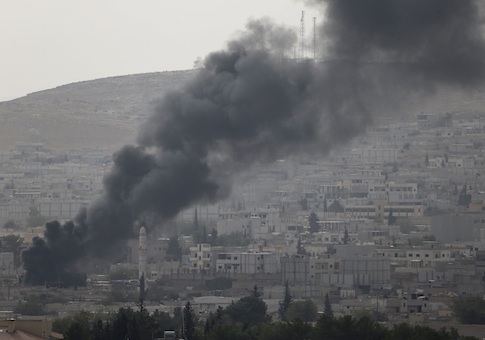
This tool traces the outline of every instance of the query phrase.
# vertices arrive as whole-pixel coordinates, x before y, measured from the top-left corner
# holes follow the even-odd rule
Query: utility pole
[[[317,53],[317,32],[316,17],[313,17],[313,59],[316,64],[318,62]]]

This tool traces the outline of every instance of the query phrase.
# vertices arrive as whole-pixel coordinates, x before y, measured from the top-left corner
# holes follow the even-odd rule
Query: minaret
[[[143,227],[141,227],[139,233],[139,269],[140,291],[140,296],[141,296],[145,293],[146,287],[146,281],[147,277],[146,272],[146,264],[147,248],[147,244],[146,229]]]

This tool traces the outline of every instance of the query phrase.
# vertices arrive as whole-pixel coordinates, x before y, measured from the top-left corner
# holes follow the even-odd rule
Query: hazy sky
[[[0,0],[0,9],[0,101],[12,99],[37,91],[73,82],[120,75],[171,70],[191,69],[198,57],[203,57],[213,50],[221,49],[234,32],[242,29],[249,18],[271,17],[278,23],[283,23],[298,29],[302,10],[305,10],[307,32],[312,30],[312,16],[319,16],[316,11],[305,7],[301,0],[139,0]]]

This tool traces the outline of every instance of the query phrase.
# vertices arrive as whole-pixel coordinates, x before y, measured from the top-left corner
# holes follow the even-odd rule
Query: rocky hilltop
[[[51,148],[73,148],[77,149],[97,147],[114,149],[123,144],[133,142],[139,125],[154,109],[157,103],[168,90],[180,87],[194,74],[194,70],[129,75],[106,78],[63,85],[52,89],[36,92],[14,100],[0,103],[0,149],[8,149],[14,147],[16,143],[33,142],[40,142]]]

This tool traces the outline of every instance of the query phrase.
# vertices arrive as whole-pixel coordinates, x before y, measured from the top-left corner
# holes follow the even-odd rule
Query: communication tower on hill
[[[313,59],[315,63],[318,62],[317,53],[317,32],[316,17],[313,17]]]
[[[306,12],[302,11],[300,26],[299,48],[298,60],[302,61],[306,59],[306,48],[305,29],[305,20],[304,22],[305,13]]]

